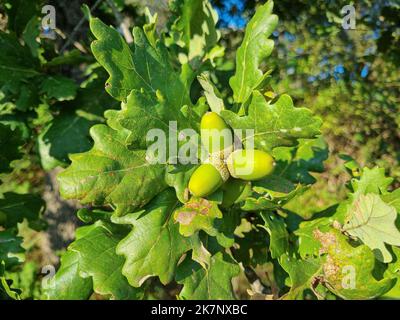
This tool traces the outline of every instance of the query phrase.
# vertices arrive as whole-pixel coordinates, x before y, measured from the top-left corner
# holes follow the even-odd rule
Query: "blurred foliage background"
[[[19,273],[10,273],[8,277],[24,291],[24,298],[40,298],[40,290],[36,279],[40,271],[34,260],[40,265],[56,263],[58,250],[63,249],[73,238],[78,221],[75,216],[77,203],[61,201],[55,183],[56,166],[68,166],[68,153],[81,152],[89,149],[92,143],[88,135],[89,126],[104,121],[103,111],[117,106],[104,92],[104,83],[107,75],[95,62],[90,50],[91,35],[81,9],[82,4],[87,4],[92,10],[92,14],[117,27],[124,36],[135,25],[144,25],[145,6],[158,14],[160,30],[177,18],[168,8],[169,2],[173,8],[179,6],[181,0],[70,0],[66,1],[16,0],[0,0],[0,30],[14,33],[21,43],[25,43],[20,58],[16,49],[9,53],[32,67],[35,63],[40,75],[27,78],[0,76],[0,123],[19,128],[24,145],[21,159],[13,162],[12,172],[0,175],[0,195],[10,192],[24,195],[30,193],[39,194],[47,204],[44,219],[48,225],[46,236],[36,232],[43,227],[29,228],[25,225],[19,226],[19,233],[24,235],[24,247],[28,252],[26,261]],[[271,97],[288,92],[293,98],[296,106],[309,108],[323,119],[323,135],[329,147],[329,159],[325,162],[326,172],[319,174],[318,182],[296,201],[296,211],[308,216],[344,198],[344,184],[348,177],[344,171],[340,154],[348,154],[363,166],[372,167],[376,165],[384,167],[395,180],[393,187],[400,187],[400,0],[361,0],[353,1],[331,0],[275,0],[275,12],[281,21],[273,34],[275,49],[264,65],[273,70],[271,80]],[[266,1],[234,0],[212,0],[219,16],[219,28],[222,34],[221,44],[225,49],[225,58],[216,59],[215,79],[222,94],[228,96],[228,81],[234,70],[234,54],[243,36],[244,27],[258,5]],[[32,16],[42,17],[41,7],[46,4],[54,5],[57,13],[57,27],[55,39],[41,38],[40,47],[36,46]],[[345,30],[342,26],[342,7],[353,4],[356,11],[356,29]],[[54,90],[54,78],[70,90],[68,94]],[[173,294],[166,293],[155,284],[158,297],[167,298]],[[48,150],[49,141],[54,145],[64,145],[60,150]],[[70,123],[76,124],[73,130],[62,131]],[[194,87],[195,95],[201,90],[199,85]],[[30,61],[25,58],[31,51]],[[295,205],[288,203],[288,209]]]

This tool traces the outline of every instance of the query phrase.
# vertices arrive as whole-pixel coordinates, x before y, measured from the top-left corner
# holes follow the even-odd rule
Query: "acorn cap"
[[[226,182],[229,178],[230,176],[229,171],[226,165],[225,166],[224,155],[224,151],[220,151],[209,155],[208,159],[203,163],[208,163],[214,166],[220,174],[223,181]]]

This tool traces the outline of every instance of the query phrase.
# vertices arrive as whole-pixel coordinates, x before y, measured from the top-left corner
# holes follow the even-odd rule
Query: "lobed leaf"
[[[131,224],[133,227],[132,231],[118,244],[117,253],[124,256],[126,260],[123,266],[122,272],[127,278],[130,284],[135,287],[139,287],[148,277],[158,276],[162,283],[166,284],[173,280],[176,268],[184,253],[191,249],[192,246],[191,239],[183,236],[179,233],[179,224],[175,223],[173,216],[173,212],[180,205],[172,189],[167,189],[150,202],[143,210],[130,214],[116,220],[118,223]]]
[[[222,299],[227,300],[231,300],[235,299],[232,287],[232,278],[238,275],[240,270],[239,266],[228,256],[220,252],[219,252],[211,257],[209,268],[205,269],[195,262],[190,259],[186,259],[179,267],[176,279],[178,283],[183,284],[183,288],[180,294],[180,299],[191,300],[218,300]]]
[[[61,265],[51,282],[48,288],[45,288],[44,293],[44,297],[49,300],[88,300],[93,291],[93,281],[91,277],[85,278],[81,277],[79,273],[79,261],[80,257],[78,252],[72,251],[66,251],[61,258]]]
[[[126,228],[108,223],[99,221],[92,225],[81,228],[85,234],[80,237],[69,246],[69,250],[73,252],[77,252],[79,256],[78,265],[79,273],[80,277],[86,278],[91,277],[93,282],[93,290],[97,293],[106,296],[110,296],[114,299],[121,300],[134,299],[138,299],[142,297],[143,293],[141,289],[131,287],[122,272],[122,268],[124,263],[124,258],[116,255],[116,248],[121,239],[126,236],[127,232]],[[87,288],[88,283],[79,282],[80,286]]]
[[[44,210],[44,202],[39,196],[31,194],[20,194],[8,192],[8,193],[3,194],[3,198],[0,198],[0,215],[2,212],[5,216],[4,222],[0,220],[0,225],[8,228],[17,226],[17,223],[21,223],[26,218],[29,222],[33,222],[39,220],[41,214]]]
[[[142,90],[155,95],[158,90],[168,102],[169,105],[174,105],[178,107],[191,104],[188,92],[171,66],[168,59],[168,54],[164,46],[158,42],[156,48],[152,47],[143,30],[137,27],[134,28],[133,33],[135,42],[133,52],[125,42],[116,29],[107,26],[97,18],[92,18],[90,21],[90,27],[97,40],[92,43],[92,50],[95,57],[102,66],[106,69],[110,76],[106,84],[106,91],[117,100],[124,101],[132,90]]]
[[[312,287],[314,282],[321,272],[321,262],[320,258],[310,258],[302,260],[298,260],[285,254],[280,258],[279,262],[285,271],[289,274],[290,280],[290,291],[282,297],[282,299],[289,300],[296,300],[304,298],[304,292]]]
[[[387,204],[376,194],[368,193],[370,194],[364,195],[360,194],[358,198],[354,201],[347,214],[346,222],[343,228],[350,235],[359,239],[374,251],[378,259],[386,263],[391,262],[392,257],[385,245],[385,243],[392,245],[400,246],[400,233],[395,224],[398,215],[395,208]]]
[[[265,76],[260,66],[265,59],[271,54],[274,46],[274,41],[269,38],[278,23],[278,17],[272,13],[273,5],[273,1],[269,1],[258,8],[246,28],[245,35],[241,45],[236,53],[236,70],[235,74],[230,80],[230,85],[234,93],[234,101],[240,103],[245,103],[251,95],[253,91],[257,89],[265,80]]]
[[[326,259],[323,265],[323,274],[327,287],[335,294],[345,299],[373,299],[384,294],[392,288],[396,279],[385,278],[378,280],[374,277],[373,272],[376,262],[374,254],[367,246],[363,245],[355,247],[348,243],[347,238],[337,230],[333,229],[328,232],[322,232],[318,231],[314,233],[315,237],[320,241],[322,248],[322,253],[326,253]]]
[[[261,226],[269,233],[269,248],[272,258],[275,259],[280,258],[284,254],[289,253],[289,235],[286,228],[284,221],[276,214],[269,212],[262,212],[261,216],[265,223],[265,226]]]
[[[240,116],[231,111],[227,110],[222,111],[221,114],[225,120],[233,129],[244,130],[249,129],[254,130],[254,133],[242,138],[243,143],[246,149],[248,143],[254,139],[254,148],[271,153],[273,148],[285,146],[292,146],[296,145],[298,139],[313,138],[319,134],[319,129],[322,123],[320,119],[313,117],[310,111],[304,108],[295,108],[291,98],[287,95],[283,95],[273,104],[267,102],[262,94],[258,91],[254,91],[248,110],[248,114],[244,116]]]
[[[166,168],[162,165],[150,165],[146,160],[146,150],[130,150],[126,144],[126,135],[105,125],[94,125],[90,131],[94,141],[93,149],[85,153],[71,155],[72,164],[63,172],[57,176],[60,184],[60,191],[63,197],[78,199],[83,203],[92,203],[100,205],[109,204],[116,206],[116,214],[120,215],[146,204],[157,194],[167,187],[163,180]]]
[[[0,147],[1,151],[0,156],[0,173],[6,173],[12,171],[10,164],[13,160],[19,159],[22,155],[19,148],[23,143],[23,141],[19,130],[13,130],[10,126],[0,123]]]

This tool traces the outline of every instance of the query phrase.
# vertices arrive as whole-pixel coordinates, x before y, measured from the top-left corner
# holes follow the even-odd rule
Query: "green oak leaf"
[[[299,184],[295,185],[290,181],[276,175],[272,174],[261,180],[255,181],[251,185],[252,193],[248,195],[241,206],[241,209],[247,211],[270,210],[282,207],[286,203],[295,197],[303,193],[307,189]]]
[[[178,107],[191,104],[189,95],[184,84],[181,81],[178,74],[173,70],[170,64],[166,48],[159,41],[156,48],[152,47],[143,30],[137,27],[133,29],[134,41],[134,50],[132,51],[122,38],[118,31],[111,27],[107,26],[97,18],[92,18],[90,21],[90,27],[92,32],[97,39],[91,45],[94,56],[110,75],[106,85],[107,92],[117,100],[124,101],[132,90],[142,90],[155,95],[157,91],[167,101],[168,105]]]
[[[324,166],[323,162],[328,158],[329,152],[327,144],[322,137],[315,139],[298,139],[299,145],[295,147],[278,147],[274,149],[272,154],[276,162],[276,165],[274,170],[274,174],[287,179],[295,183],[300,183],[306,185],[312,184],[316,182],[316,179],[309,173],[311,172],[320,173],[324,171]]]
[[[389,205],[395,208],[398,213],[400,214],[400,188],[399,188],[390,193],[382,195],[381,194],[381,199],[387,203]]]
[[[15,229],[8,229],[0,232],[0,263],[4,262],[4,265],[6,270],[18,265],[22,262],[22,255],[25,251],[22,245],[23,238],[16,235]]]
[[[156,45],[157,40],[158,36],[157,31],[158,13],[156,11],[153,16],[147,6],[144,10],[145,18],[146,18],[146,22],[143,27],[143,29],[145,33],[147,38],[153,47],[157,46]]]
[[[389,186],[393,181],[393,178],[385,177],[385,172],[384,168],[375,167],[371,169],[365,167],[362,171],[361,179],[352,179],[351,182],[354,191],[352,199],[356,199],[358,195],[363,194],[365,195],[369,193],[382,194],[388,194],[387,190]]]
[[[216,202],[207,200],[202,198],[192,198],[181,207],[175,210],[174,215],[174,219],[179,225],[179,231],[183,236],[188,237],[201,230],[212,236],[216,236],[219,233],[214,224],[216,219],[222,219],[222,212],[220,211]]]
[[[2,49],[0,52],[0,86],[6,85],[14,90],[18,90],[21,82],[24,81],[30,82],[30,78],[40,75],[37,69],[39,66],[38,60],[32,57],[29,48],[21,45],[15,35],[3,32],[0,32],[0,46]]]
[[[314,219],[310,221],[305,221],[300,223],[299,229],[295,230],[294,234],[298,237],[298,248],[300,256],[304,259],[309,256],[314,256],[312,255],[318,256],[321,247],[320,243],[314,236],[314,230],[320,230],[325,231],[330,230],[330,226],[331,222],[329,218],[317,218],[319,219]]]
[[[146,150],[130,150],[126,145],[126,136],[123,132],[114,130],[105,125],[96,125],[89,130],[94,141],[94,147],[87,152],[70,156],[72,163],[65,171],[58,175],[58,180],[60,184],[60,191],[63,197],[78,199],[83,203],[92,203],[100,205],[111,204],[116,206],[116,214],[120,215],[146,204],[157,194],[167,187],[163,180],[165,172],[165,166],[156,164],[151,165],[146,161]]]
[[[7,228],[13,227],[20,223],[25,219],[31,222],[39,220],[41,214],[44,210],[44,202],[39,196],[31,194],[20,194],[8,192],[3,194],[3,198],[0,198],[0,215],[2,212],[5,216],[4,222],[0,222],[0,226],[3,226]]]
[[[45,289],[43,294],[46,299],[51,300],[87,300],[91,295],[93,291],[93,281],[91,277],[84,278],[79,275],[79,265],[80,257],[78,252],[72,251],[66,251],[61,258],[61,265],[49,286]]]
[[[176,31],[181,33],[181,39],[187,49],[188,58],[191,65],[197,67],[206,54],[216,45],[220,37],[220,33],[215,27],[218,18],[217,14],[208,0],[184,0],[180,7],[181,11],[178,19],[173,27]]]
[[[321,244],[315,236],[316,232],[328,232],[335,226],[339,228],[344,223],[345,215],[348,209],[349,201],[344,201],[338,204],[329,207],[320,212],[314,214],[312,219],[307,221],[301,221],[298,226],[294,231],[294,233],[298,238],[298,250],[301,257],[305,258],[309,256],[318,256],[321,248]]]
[[[44,48],[40,48],[40,43],[36,41],[40,34],[40,20],[37,16],[33,16],[26,25],[22,35],[22,37],[25,43],[29,48],[33,57],[38,58],[38,57],[42,58],[41,54],[44,52]]]
[[[215,220],[215,227],[218,232],[215,237],[219,245],[225,248],[230,248],[234,245],[235,241],[234,233],[238,225],[240,225],[241,221],[240,219],[241,211],[235,208],[231,208],[223,211],[222,219]]]
[[[158,276],[162,283],[166,284],[173,280],[176,268],[183,255],[192,248],[191,238],[184,237],[179,232],[179,224],[175,223],[173,217],[173,213],[180,204],[175,195],[172,189],[167,189],[151,201],[144,209],[134,213],[129,214],[114,221],[118,223],[129,224],[133,226],[132,230],[119,244],[117,248],[117,253],[124,256],[126,260],[123,267],[122,271],[132,286],[139,287],[148,277]]]
[[[198,263],[205,269],[206,269],[210,266],[211,262],[211,254],[208,250],[199,236],[198,236],[191,238],[193,239],[192,244],[192,259]]]
[[[200,101],[196,106],[192,106],[188,93],[179,76],[170,66],[166,49],[160,44],[153,48],[141,29],[135,28],[135,49],[132,53],[115,29],[105,26],[99,19],[91,19],[91,29],[98,39],[92,45],[95,56],[110,74],[108,92],[117,99],[124,101],[121,111],[108,111],[106,115],[108,126],[94,126],[91,130],[91,135],[94,141],[94,147],[88,152],[71,156],[72,164],[66,171],[59,175],[61,193],[64,197],[79,199],[82,203],[107,204],[115,206],[117,215],[122,215],[146,204],[158,193],[165,189],[167,184],[176,188],[179,198],[183,199],[182,175],[173,176],[166,171],[170,169],[165,162],[154,164],[146,155],[146,150],[149,144],[144,133],[152,129],[160,129],[167,133],[167,140],[177,134],[178,127],[170,134],[170,121],[177,121],[179,128],[195,128],[191,131],[196,134],[201,116],[204,111],[204,102]],[[125,53],[124,57],[119,56],[118,47]]]
[[[365,244],[372,249],[378,259],[386,263],[391,261],[392,257],[385,244],[400,246],[400,233],[395,224],[398,215],[395,208],[387,204],[377,194],[370,193],[365,195],[361,194],[358,197],[353,203],[349,209],[343,230],[352,236],[358,238]]]
[[[282,297],[282,299],[289,300],[296,300],[304,298],[304,292],[309,289],[313,287],[315,281],[321,273],[322,267],[320,258],[310,258],[302,260],[298,260],[285,254],[278,260],[283,269],[289,274],[290,280],[290,291]]]
[[[126,143],[132,148],[140,148],[150,151],[154,147],[161,148],[161,152],[157,153],[164,156],[156,160],[151,152],[147,154],[150,163],[157,162],[164,166],[166,170],[165,177],[165,182],[170,186],[175,188],[177,195],[181,202],[186,202],[185,194],[190,177],[197,165],[179,163],[168,165],[167,163],[173,163],[178,158],[183,160],[179,152],[188,146],[191,150],[195,150],[191,154],[191,159],[197,162],[199,141],[198,128],[201,116],[205,111],[203,103],[200,98],[196,106],[188,108],[184,110],[178,106],[167,106],[166,101],[156,96],[139,91],[133,90],[127,99],[127,103],[122,103],[122,107],[120,111],[112,110],[106,111],[105,115],[110,126],[118,130],[122,130],[126,132],[128,137]],[[147,141],[147,134],[152,132],[158,134]],[[165,137],[165,141],[160,140],[161,135]],[[182,132],[187,132],[187,135],[181,136]]]
[[[226,254],[219,252],[210,258],[210,264],[207,269],[202,268],[200,265],[188,258],[179,266],[176,277],[176,281],[181,284],[183,284],[183,288],[179,296],[181,299],[188,300],[231,300],[235,299],[231,282],[233,277],[237,276],[240,271],[240,267],[235,263],[231,257]]]
[[[225,109],[224,102],[221,94],[214,84],[212,82],[208,73],[203,73],[197,77],[198,80],[204,91],[204,94],[207,100],[207,102],[210,107],[211,111],[216,112],[214,113],[220,114],[221,111]]]
[[[289,249],[289,236],[283,219],[274,213],[268,212],[262,212],[261,216],[265,223],[263,227],[269,234],[269,248],[272,258],[276,259],[284,254],[288,253]]]
[[[171,165],[167,166],[165,178],[166,183],[171,187],[173,187],[180,202],[184,203],[188,201],[189,193],[188,184],[192,174],[199,165],[189,164],[187,165]]]
[[[94,121],[86,118],[85,116],[75,112],[63,112],[57,117],[47,126],[43,130],[38,137],[38,149],[40,154],[42,167],[46,170],[50,170],[58,166],[64,166],[69,162],[68,153],[77,153],[89,150],[92,145],[92,142],[89,135],[89,130],[93,125],[98,123],[98,121]]]
[[[1,151],[0,156],[0,173],[6,173],[12,171],[10,164],[13,160],[19,159],[22,155],[19,148],[23,143],[23,141],[19,130],[13,130],[10,126],[0,123],[0,147]]]
[[[185,129],[194,128],[192,135],[196,134],[198,125],[200,121],[200,117],[193,112],[189,114],[182,112],[182,105],[168,106],[164,100],[151,93],[134,90],[133,89],[127,98],[127,103],[122,103],[121,110],[110,110],[105,113],[107,119],[110,126],[115,128],[120,126],[129,131],[128,143],[137,148],[145,149],[155,141],[148,140],[147,136],[150,130],[161,130],[165,135],[166,139],[164,147],[169,151],[169,139],[178,140],[178,132]],[[171,124],[172,120],[177,123]],[[191,112],[194,109],[190,108]],[[169,156],[168,152],[167,161]],[[197,152],[194,156],[197,156]]]
[[[71,100],[75,98],[77,92],[78,86],[75,81],[69,78],[62,76],[57,75],[55,76],[50,76],[45,78],[41,85],[41,93],[45,94],[49,99],[55,99],[59,101]]]
[[[388,267],[384,273],[384,278],[393,278],[397,279],[395,285],[391,290],[384,294],[381,298],[386,299],[400,299],[400,248],[394,247],[392,247],[392,248],[395,258],[388,266]]]
[[[23,0],[14,0],[8,1],[8,5],[5,8],[7,13],[8,19],[8,28],[13,31],[18,35],[21,35],[25,27],[28,23],[32,17],[38,13],[38,6],[41,2],[38,0],[25,1]]]
[[[396,280],[384,278],[378,281],[373,275],[373,271],[376,264],[375,256],[370,248],[366,245],[362,245],[355,247],[348,243],[347,238],[336,229],[332,229],[328,232],[316,231],[314,235],[322,245],[321,252],[326,254],[326,259],[323,265],[323,278],[327,288],[337,295],[345,299],[373,299],[384,294],[392,288]]]
[[[138,299],[142,297],[143,293],[141,289],[131,287],[122,272],[122,268],[124,263],[124,258],[116,254],[116,248],[121,239],[126,236],[128,230],[123,227],[100,221],[98,221],[94,224],[89,226],[81,227],[83,234],[79,238],[70,245],[68,250],[75,252],[79,255],[78,267],[80,277],[86,278],[90,277],[93,281],[93,290],[97,293],[106,296],[110,296],[114,299],[120,300],[133,299]],[[79,282],[79,285],[86,287],[87,283]]]
[[[235,102],[242,103],[246,102],[254,90],[261,86],[265,80],[265,76],[260,66],[265,59],[271,54],[274,46],[274,41],[269,38],[278,23],[278,17],[272,13],[273,5],[273,1],[268,1],[267,3],[259,7],[254,15],[247,25],[244,38],[241,45],[236,53],[236,70],[235,74],[230,80],[230,85],[233,89]]]
[[[254,139],[254,148],[265,151],[270,153],[273,148],[284,146],[293,146],[297,144],[297,140],[303,138],[312,138],[319,134],[319,129],[321,125],[322,121],[318,118],[313,117],[311,111],[305,108],[294,108],[292,99],[286,94],[282,95],[276,102],[272,104],[266,101],[263,95],[258,91],[254,91],[248,110],[248,115],[241,116],[231,111],[225,110],[220,113],[227,123],[234,129],[242,130],[249,129],[254,130],[254,133],[242,138],[242,141],[245,147]]]
[[[41,283],[38,281],[37,276],[39,272],[39,265],[34,261],[28,261],[21,266],[16,272],[12,270],[5,272],[5,276],[8,280],[12,280],[13,287],[17,288],[21,291],[19,295],[20,295],[21,300],[30,300],[35,298],[40,299],[41,295]]]
[[[258,265],[262,265],[268,262],[268,249],[266,246],[265,235],[265,231],[251,223],[246,219],[242,218],[241,224],[236,228],[235,233],[235,245],[232,249],[234,257],[237,261],[249,266],[256,267]]]
[[[45,170],[50,170],[57,166],[64,166],[69,163],[68,155],[74,153],[84,152],[90,149],[92,145],[92,140],[89,135],[89,130],[92,125],[99,123],[104,122],[103,112],[107,109],[112,109],[117,107],[118,102],[108,95],[104,89],[105,73],[98,68],[91,72],[92,79],[86,83],[81,85],[74,100],[58,104],[62,111],[42,130],[38,137],[38,148],[41,159],[41,164]]]
[[[6,278],[5,273],[5,262],[0,260],[0,300],[8,300],[12,299],[17,300],[21,300],[20,294],[20,290],[19,290],[12,288],[12,280]]]

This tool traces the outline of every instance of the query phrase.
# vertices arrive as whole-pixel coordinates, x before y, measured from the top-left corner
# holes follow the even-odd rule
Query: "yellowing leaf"
[[[390,253],[385,246],[385,243],[392,245],[400,246],[400,233],[395,225],[395,221],[397,218],[397,213],[394,207],[387,205],[378,195],[370,193],[366,195],[360,195],[354,202],[349,210],[346,223],[343,229],[350,235],[358,238],[373,250],[377,258],[382,261],[387,263],[393,260]]]
[[[213,236],[217,235],[218,231],[215,229],[214,222],[215,218],[222,218],[222,213],[219,209],[217,203],[215,202],[200,198],[201,199],[193,198],[182,207],[176,210],[174,214],[174,218],[176,222],[179,222],[179,230],[181,234],[187,237],[193,235],[196,231],[202,230]]]
[[[386,278],[378,280],[374,276],[373,271],[376,265],[376,260],[373,253],[369,247],[365,245],[354,247],[348,243],[347,238],[339,231],[335,229],[331,229],[330,231],[325,233],[317,230],[314,233],[315,238],[321,243],[321,254],[326,254],[326,259],[323,265],[323,276],[325,284],[333,293],[345,299],[373,299],[387,292],[393,287],[395,280]]]

